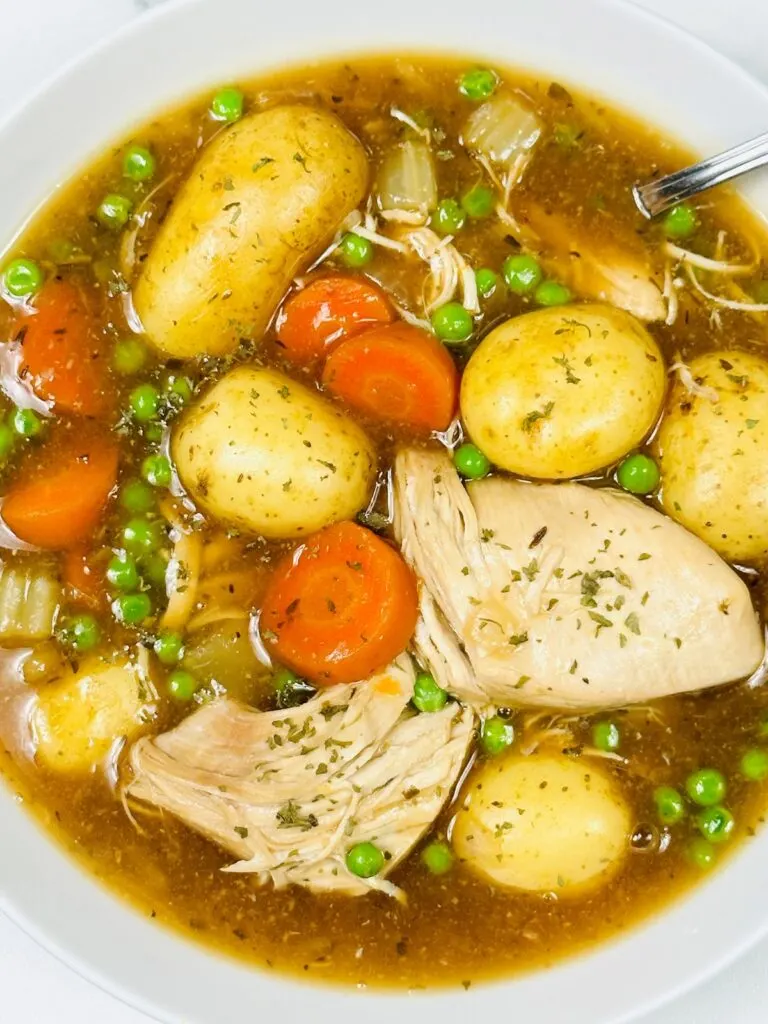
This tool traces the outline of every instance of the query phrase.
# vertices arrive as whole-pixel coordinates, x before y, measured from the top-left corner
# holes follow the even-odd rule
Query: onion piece
[[[379,173],[377,191],[379,208],[383,213],[387,211],[404,211],[412,215],[419,214],[420,223],[425,223],[429,213],[437,204],[437,182],[431,149],[422,141],[406,140],[398,144],[385,158]]]
[[[40,567],[16,567],[6,564],[0,564],[0,641],[5,644],[49,639],[53,634],[61,602],[61,589],[52,574]]]
[[[495,96],[480,106],[468,119],[463,135],[464,144],[470,152],[503,169],[505,191],[510,185],[510,172],[514,171],[514,177],[518,180],[532,154],[533,147],[541,136],[541,124],[533,111],[513,95],[501,93]]]
[[[30,385],[22,374],[22,353],[20,344],[14,340],[4,343],[0,343],[0,389],[11,401],[17,407],[23,409],[30,409],[46,418],[52,416],[53,401],[46,401],[37,396]]]

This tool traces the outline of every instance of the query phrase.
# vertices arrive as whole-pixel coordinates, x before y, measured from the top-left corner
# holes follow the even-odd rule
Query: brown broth
[[[392,877],[409,896],[405,907],[378,893],[357,899],[260,888],[247,876],[220,873],[229,857],[170,817],[146,815],[137,831],[103,772],[73,778],[39,767],[17,742],[30,689],[19,682],[16,659],[7,658],[0,669],[7,696],[0,711],[0,730],[8,751],[3,771],[44,825],[89,871],[147,915],[255,965],[310,977],[314,981],[418,988],[471,982],[546,966],[631,927],[668,904],[702,877],[684,853],[691,822],[670,829],[660,848],[630,853],[619,873],[596,893],[562,900],[495,889],[459,865],[446,877],[429,876],[415,850]],[[514,202],[522,220],[533,204],[574,214],[594,241],[639,237],[655,259],[662,239],[658,226],[645,224],[634,209],[629,189],[633,182],[684,163],[687,154],[635,120],[542,79],[509,72],[503,77],[529,98],[547,128]],[[740,780],[739,757],[756,742],[768,704],[766,689],[739,684],[697,695],[670,698],[619,715],[627,764],[605,763],[630,805],[637,827],[654,823],[652,790],[661,783],[681,787],[687,773],[703,765],[718,766],[729,778],[728,804],[737,819],[737,840],[752,834],[763,816],[767,786]],[[480,178],[477,166],[456,143],[468,108],[455,88],[464,64],[407,57],[294,69],[244,86],[249,108],[292,98],[333,109],[368,146],[373,163],[404,130],[388,113],[392,105],[409,112],[429,111],[443,136],[438,147],[453,158],[439,160],[440,195],[455,195]],[[105,351],[129,332],[124,309],[127,286],[117,270],[118,237],[100,227],[92,215],[104,192],[126,189],[120,174],[121,145],[115,147],[51,200],[13,252],[40,260],[50,272],[62,273],[93,296],[92,319]],[[158,210],[166,208],[206,141],[219,129],[207,115],[208,96],[161,116],[131,137],[157,153]],[[704,306],[688,301],[675,326],[650,325],[669,363],[723,344],[764,351],[766,331],[762,319],[724,310],[718,335]],[[766,243],[757,225],[727,193],[708,197],[696,243],[706,251],[724,228],[733,260]],[[461,235],[460,248],[472,265],[498,267],[512,249],[503,228],[493,221],[472,223]],[[405,302],[418,302],[422,273],[414,275],[394,255],[378,253],[369,274]],[[117,436],[121,449],[121,482],[134,476],[146,451],[144,441],[123,428],[117,412],[100,426],[103,436]],[[256,591],[284,546],[256,540],[239,563],[253,570]],[[527,301],[500,292],[486,305],[483,332],[500,319],[529,309]],[[62,416],[50,428],[46,451],[63,449],[80,429],[78,418]],[[64,237],[83,253],[82,264],[56,268],[49,246]],[[98,562],[124,513],[113,508],[91,544]],[[366,422],[385,464],[396,443],[409,437]],[[271,336],[257,354],[247,344],[238,358],[284,366]],[[164,698],[149,731],[162,731],[186,713]],[[34,470],[38,450],[33,446],[9,463],[8,480]],[[204,361],[182,369],[197,383],[222,373],[223,366]],[[134,642],[129,632],[113,626],[105,609],[103,625],[114,648]],[[17,329],[12,309],[0,306],[0,336],[12,336]],[[577,743],[588,744],[593,717],[584,716],[575,727]],[[113,380],[119,409],[136,381]],[[748,574],[758,608],[764,605],[759,575]],[[156,217],[139,241],[138,258],[149,246]],[[264,680],[257,680],[249,699],[265,702]],[[451,806],[433,830],[440,835],[450,829]],[[153,186],[133,186],[137,206]],[[150,362],[141,379],[163,368]]]

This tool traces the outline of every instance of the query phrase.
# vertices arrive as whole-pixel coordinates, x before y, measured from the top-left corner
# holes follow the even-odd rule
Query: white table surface
[[[0,0],[0,117],[36,85],[72,57],[161,0]],[[145,1024],[149,1019],[89,984],[49,955],[5,918],[0,915],[0,991],[2,995],[2,1020],[17,1024]],[[688,28],[761,78],[768,80],[768,1],[758,0],[639,0],[639,4]],[[642,1024],[764,1024],[768,1019],[768,939],[720,976],[646,1019]],[[652,972],[653,964],[643,964],[638,969]]]

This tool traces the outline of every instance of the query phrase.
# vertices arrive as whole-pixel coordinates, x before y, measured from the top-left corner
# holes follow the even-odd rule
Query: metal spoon
[[[768,164],[768,132],[717,155],[643,185],[636,184],[632,191],[636,206],[646,218],[651,218],[665,211],[683,200],[690,198],[705,190],[760,167]]]

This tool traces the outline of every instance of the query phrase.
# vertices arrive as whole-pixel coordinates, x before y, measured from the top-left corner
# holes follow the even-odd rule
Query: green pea
[[[150,384],[138,385],[131,393],[129,400],[131,410],[135,418],[141,422],[150,422],[158,417],[160,406],[160,396],[158,390]]]
[[[581,130],[576,125],[560,123],[554,127],[554,138],[557,144],[565,149],[573,148],[577,143],[582,134]]]
[[[491,466],[490,462],[483,452],[476,446],[470,443],[465,443],[454,452],[453,459],[455,467],[462,476],[468,479],[479,479],[486,476],[490,472]]]
[[[378,874],[384,866],[385,858],[383,852],[371,842],[363,842],[352,846],[347,852],[345,860],[346,865],[351,874],[363,878],[369,878]]]
[[[448,302],[434,311],[431,318],[431,322],[436,335],[441,340],[447,343],[454,343],[466,341],[471,335],[474,328],[474,323],[471,315],[459,302]]]
[[[492,296],[497,288],[499,279],[497,273],[490,268],[480,268],[475,271],[475,279],[478,292],[481,298],[488,298]]]
[[[164,391],[173,406],[180,408],[188,403],[192,397],[193,391],[193,387],[191,382],[187,377],[172,374],[167,376],[164,386]]]
[[[744,777],[751,781],[761,781],[768,776],[768,750],[757,748],[752,748],[744,753],[741,759],[740,766],[741,772]]]
[[[163,425],[159,422],[150,422],[143,425],[143,435],[148,442],[154,444],[159,444],[163,439]]]
[[[628,492],[638,495],[646,495],[651,493],[657,488],[660,481],[660,470],[654,459],[643,453],[634,453],[623,460],[620,464],[617,471],[617,480],[621,487]]]
[[[144,147],[136,145],[128,148],[123,156],[123,175],[130,180],[138,182],[148,181],[154,176],[156,169],[156,159],[150,150]]]
[[[172,665],[178,662],[182,656],[183,652],[183,639],[181,634],[175,631],[165,630],[158,635],[154,642],[153,647],[155,653],[160,662],[166,665]]]
[[[31,409],[24,409],[16,408],[11,413],[9,417],[10,425],[14,432],[21,437],[30,438],[38,436],[43,428],[43,423],[40,417]]]
[[[126,483],[121,489],[119,499],[123,508],[131,514],[144,514],[152,510],[156,503],[156,496],[151,487],[141,480],[133,480]]]
[[[478,219],[487,217],[495,210],[496,200],[493,190],[484,185],[478,184],[463,194],[461,201],[461,207],[470,218]]]
[[[126,549],[130,554],[139,555],[154,552],[162,543],[161,527],[156,523],[140,518],[133,518],[125,526],[123,530],[123,542]]]
[[[351,268],[359,268],[369,263],[373,257],[373,245],[369,240],[353,232],[347,232],[342,238],[337,249],[341,259],[345,265]]]
[[[668,786],[660,786],[655,789],[653,796],[659,820],[666,825],[672,825],[678,823],[685,815],[685,804],[682,796],[675,788]]]
[[[616,751],[620,745],[620,732],[617,725],[613,722],[609,721],[602,721],[595,724],[592,731],[592,737],[594,746],[600,750],[605,751]]]
[[[493,70],[485,68],[475,68],[463,74],[459,81],[458,89],[461,95],[470,100],[479,101],[487,98],[493,94],[499,82],[498,76]]]
[[[685,785],[686,791],[690,799],[696,804],[706,807],[716,805],[724,799],[727,789],[726,779],[720,771],[710,768],[705,768],[692,773],[687,779]]]
[[[113,354],[113,366],[116,372],[125,376],[133,375],[139,372],[146,363],[148,354],[145,345],[137,339],[127,338],[116,342]]]
[[[466,214],[457,201],[453,198],[448,198],[440,201],[432,217],[432,225],[435,230],[444,235],[453,235],[460,231],[466,221]]]
[[[419,672],[415,680],[412,699],[413,703],[419,711],[427,713],[438,711],[444,707],[448,698],[447,692],[440,687],[430,673],[424,672]]]
[[[3,273],[3,287],[8,294],[15,298],[28,298],[40,290],[44,281],[44,274],[41,268],[35,261],[25,258],[17,258],[8,263]]]
[[[142,476],[152,487],[167,488],[171,485],[172,479],[172,467],[168,458],[162,455],[153,455],[147,457],[142,464]]]
[[[422,862],[432,874],[440,876],[449,872],[453,866],[454,860],[454,856],[450,847],[445,841],[433,841],[424,848],[421,853],[421,858]]]
[[[13,449],[16,442],[16,433],[10,425],[0,422],[0,461],[5,461],[8,457]]]
[[[133,207],[132,201],[124,196],[112,193],[104,197],[97,210],[97,218],[102,225],[112,230],[120,230],[126,225],[130,217]]]
[[[177,669],[168,676],[167,683],[168,694],[177,701],[188,701],[193,697],[200,685],[197,679],[190,673],[182,669]]]
[[[276,703],[279,708],[284,709],[300,706],[315,695],[315,689],[308,683],[286,667],[281,666],[275,669],[272,678],[276,693]]]
[[[506,258],[502,266],[502,275],[509,290],[520,296],[526,295],[534,291],[543,280],[543,272],[537,260],[531,254],[519,253]]]
[[[555,281],[547,280],[539,284],[534,293],[534,298],[537,303],[542,306],[549,307],[566,304],[571,300],[571,293],[567,287]]]
[[[714,864],[716,860],[716,850],[709,841],[703,838],[695,837],[689,844],[686,852],[689,860],[697,867],[703,870],[711,868]]]
[[[496,756],[514,743],[515,733],[512,722],[497,715],[484,720],[481,727],[480,742],[483,749],[489,756]]]
[[[118,553],[109,561],[106,571],[107,580],[115,588],[126,591],[133,590],[139,585],[139,575],[135,560],[129,554]]]
[[[672,208],[666,215],[663,222],[663,229],[668,238],[679,239],[686,238],[694,232],[698,226],[698,219],[695,211],[688,203],[684,202]]]
[[[244,94],[235,87],[225,87],[215,94],[212,100],[210,110],[212,117],[217,120],[230,123],[238,120],[242,117],[244,105]]]
[[[704,809],[696,815],[696,824],[703,837],[713,843],[719,843],[727,841],[734,830],[735,824],[732,814],[724,806],[716,805]]]
[[[117,597],[112,606],[117,618],[126,625],[137,625],[150,616],[152,611],[151,601],[147,593],[131,593]]]
[[[52,261],[58,265],[65,265],[80,262],[90,262],[90,258],[84,255],[83,251],[70,240],[63,238],[56,238],[49,242],[47,247],[47,251]]]
[[[61,632],[63,642],[70,646],[79,653],[84,653],[93,649],[97,646],[101,638],[101,630],[97,621],[91,614],[79,614],[66,619]]]
[[[142,556],[139,560],[139,567],[142,578],[147,582],[157,587],[165,587],[168,565],[168,559],[162,553],[154,552]]]

